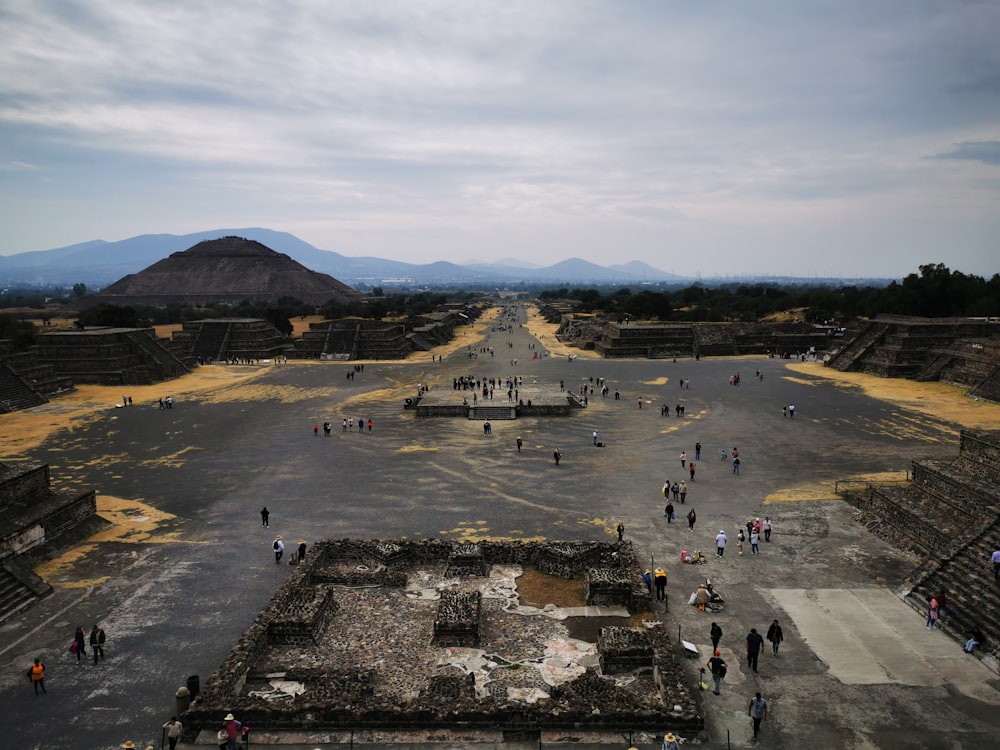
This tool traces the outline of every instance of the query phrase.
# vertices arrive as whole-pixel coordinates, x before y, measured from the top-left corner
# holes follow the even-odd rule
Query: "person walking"
[[[700,457],[702,446],[700,442],[696,442],[695,447],[695,460],[700,460]]]
[[[663,742],[661,746],[661,750],[680,750],[680,746],[676,736],[672,733],[667,733],[664,737]]]
[[[553,453],[553,456],[556,467],[559,465],[562,455],[560,449],[556,448]]]
[[[682,451],[680,454],[680,460],[682,468],[686,467],[687,460],[687,456],[686,451]]]
[[[47,692],[44,682],[45,674],[45,667],[39,658],[35,658],[33,664],[28,668],[27,676],[32,683],[35,695],[37,696],[40,688],[43,694]]]
[[[665,499],[669,499],[671,491],[671,483],[669,479],[666,479],[662,488],[662,493]]]
[[[721,627],[716,622],[712,622],[711,625],[710,634],[713,650],[714,651],[718,651],[719,643],[723,634]]]
[[[266,528],[269,527],[269,511],[265,505],[260,512],[261,517],[262,521],[262,526]]]
[[[737,548],[738,556],[742,556],[744,549],[745,533],[743,528],[738,528],[737,544]]]
[[[751,549],[752,554],[756,555],[760,554],[759,546],[760,536],[759,530],[755,527],[754,527],[750,535],[750,539]]]
[[[707,664],[712,675],[714,686],[713,694],[717,695],[721,695],[721,682],[724,678],[727,672],[727,667],[726,663],[721,657],[720,650],[715,650],[713,656],[708,660]]]
[[[619,522],[616,527],[617,538],[617,542],[620,543],[623,541],[624,527],[623,523]]]
[[[932,597],[929,603],[926,628],[930,630],[935,629],[939,615],[939,604],[936,598]]]
[[[520,453],[523,445],[523,441],[521,437],[520,436],[516,438],[516,442],[517,452]]]
[[[83,628],[78,626],[76,629],[74,636],[74,644],[76,647],[75,653],[77,657],[78,665],[86,655],[85,636]]]
[[[284,544],[281,535],[277,535],[274,540],[272,547],[275,555],[275,563],[279,564],[284,551]]]
[[[717,550],[717,556],[722,557],[724,556],[724,553],[727,542],[727,537],[724,531],[721,529],[716,538]]]
[[[778,620],[774,619],[766,634],[766,638],[772,645],[772,651],[775,656],[778,655],[780,645],[783,640],[783,632]]]
[[[672,495],[675,502],[679,501],[679,493],[680,491],[679,484],[675,482],[671,488]]]
[[[104,630],[99,625],[95,624],[90,633],[89,640],[93,656],[94,664],[97,665],[99,657],[102,661],[104,658],[104,644],[106,641],[106,635]]]
[[[748,706],[748,714],[752,720],[753,732],[753,741],[756,742],[760,731],[761,722],[767,718],[768,711],[766,702],[762,697],[761,692],[756,692],[754,697],[750,699]]]
[[[175,750],[179,738],[183,732],[183,725],[178,720],[176,716],[172,716],[168,722],[164,723],[162,728],[165,732],[169,746],[169,750]]]
[[[764,533],[764,538],[765,542],[770,542],[771,533],[772,529],[772,524],[768,516],[766,516],[762,524],[762,529]]]
[[[741,460],[738,455],[733,457],[732,463],[733,465],[733,475],[740,475]]]
[[[668,501],[664,512],[664,516],[668,518],[668,524],[671,523],[674,517],[674,507],[673,503]]]
[[[745,643],[748,665],[754,673],[758,672],[758,659],[760,651],[763,645],[763,639],[754,627],[751,629],[745,641]]]
[[[666,596],[665,590],[667,582],[667,575],[663,568],[659,567],[655,570],[654,578],[654,582],[656,590],[656,597],[657,601],[665,601],[667,597]]]
[[[686,482],[682,480],[679,485],[678,489],[679,489],[680,504],[685,504],[686,500],[687,490],[688,488]]]
[[[695,481],[695,474],[696,470],[694,461],[689,464],[689,469],[690,481]]]
[[[694,528],[696,521],[696,514],[694,509],[692,508],[687,515],[687,519],[689,527],[689,530],[693,533]]]
[[[593,445],[596,447],[598,444],[598,434],[596,430],[594,430],[592,436],[593,441]]]
[[[303,561],[306,555],[307,549],[307,545],[304,539],[300,539],[297,551],[297,559],[300,564]]]

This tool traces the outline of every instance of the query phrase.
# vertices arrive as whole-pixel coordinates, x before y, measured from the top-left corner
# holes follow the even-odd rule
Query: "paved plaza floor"
[[[731,666],[720,696],[704,693],[704,747],[746,746],[752,731],[745,704],[758,689],[771,705],[759,745],[776,748],[994,748],[1000,733],[998,677],[941,632],[926,631],[921,617],[893,594],[918,561],[869,536],[834,492],[836,482],[905,476],[913,458],[956,456],[959,428],[1000,426],[1000,406],[966,404],[959,390],[941,386],[834,377],[817,364],[753,357],[701,360],[604,360],[560,346],[537,320],[509,332],[493,330],[487,317],[432,364],[430,353],[402,362],[369,362],[351,379],[354,363],[296,363],[263,369],[206,367],[185,379],[133,391],[134,408],[116,408],[122,393],[91,388],[23,414],[0,416],[2,459],[48,462],[55,483],[98,489],[100,513],[113,525],[38,568],[55,587],[55,594],[0,627],[0,695],[5,703],[4,748],[114,748],[126,740],[160,747],[160,725],[173,713],[174,693],[190,674],[207,679],[289,572],[275,563],[269,547],[276,533],[293,543],[328,538],[613,539],[617,523],[642,556],[669,574],[666,627],[701,650],[687,665],[693,686],[707,655],[712,619],[723,627],[722,651]],[[459,375],[502,379],[515,374],[548,399],[606,378],[611,395],[589,395],[589,406],[566,416],[493,421],[489,437],[478,420],[416,417],[402,406],[420,384],[448,390]],[[758,554],[714,556],[716,534],[768,514],[775,532]],[[766,652],[755,675],[740,654],[749,627],[764,631],[774,618],[781,622],[786,639],[777,658]],[[74,628],[98,622],[108,631],[107,659],[96,666],[66,653]],[[704,614],[684,602],[707,575],[727,599],[723,612]],[[677,507],[679,522],[665,522],[661,486],[688,479],[687,505]],[[24,673],[35,655],[46,661],[48,695],[35,698]],[[703,567],[679,564],[680,550],[702,549],[710,559]],[[696,441],[703,445],[693,482],[679,455],[694,457]],[[659,747],[658,738],[635,736],[618,746]],[[493,346],[496,353],[469,358],[470,346]],[[739,448],[742,473],[734,475],[728,453]],[[693,532],[681,519],[691,506],[698,512]],[[153,405],[170,392],[175,408],[161,411]],[[334,429],[328,438],[312,429],[328,420]],[[199,378],[218,378],[213,386],[189,386]],[[788,403],[797,405],[794,420],[781,414]],[[270,527],[261,524],[261,507],[270,510]],[[373,421],[372,431],[356,429],[360,419]]]

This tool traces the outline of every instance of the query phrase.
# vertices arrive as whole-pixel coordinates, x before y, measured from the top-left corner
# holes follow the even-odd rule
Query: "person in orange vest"
[[[44,682],[45,670],[44,665],[39,658],[35,658],[33,664],[29,669],[27,674],[33,685],[36,697],[41,687],[41,693],[47,693]]]

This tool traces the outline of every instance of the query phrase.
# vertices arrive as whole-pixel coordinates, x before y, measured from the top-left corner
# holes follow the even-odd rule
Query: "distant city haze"
[[[987,278],[1000,271],[1000,98],[998,94],[1000,3],[819,2],[657,3],[628,1],[467,3],[451,1],[308,4],[294,2],[50,3],[10,0],[0,18],[0,256],[51,249],[99,239],[114,242],[144,234],[188,234],[218,227],[267,227],[344,256],[381,258],[412,263],[484,264],[506,259],[543,267],[575,257],[605,267],[637,261],[679,278],[782,275],[811,278],[900,278],[931,262]]]

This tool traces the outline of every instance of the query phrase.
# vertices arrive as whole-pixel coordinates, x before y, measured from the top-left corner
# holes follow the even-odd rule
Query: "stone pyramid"
[[[290,297],[309,303],[320,305],[332,300],[342,303],[358,297],[359,293],[330,275],[312,271],[288,256],[277,252],[256,241],[233,236],[203,241],[184,251],[177,252],[137,273],[126,276],[100,292],[86,297],[87,305],[103,302],[120,305],[144,305],[163,307],[169,304],[209,305],[215,303],[237,304],[245,300],[257,303],[277,302],[281,298]]]

